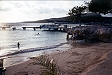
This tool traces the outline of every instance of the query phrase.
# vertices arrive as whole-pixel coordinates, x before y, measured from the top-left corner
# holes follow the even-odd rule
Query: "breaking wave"
[[[9,53],[5,55],[1,56],[0,57],[2,57],[14,55],[24,53],[32,52],[36,51],[45,50],[51,49],[58,48],[58,47],[68,43],[69,42],[64,42],[66,43],[61,43],[57,45],[49,46],[43,47],[33,48],[25,49],[13,52],[14,53]]]

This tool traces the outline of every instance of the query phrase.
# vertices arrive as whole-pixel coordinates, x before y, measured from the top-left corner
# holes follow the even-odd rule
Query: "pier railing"
[[[30,27],[32,26],[28,27],[27,26],[25,27],[26,26],[22,27],[24,31],[25,30],[27,29],[25,28],[33,28],[35,30],[38,28],[42,29],[41,28],[41,26],[36,27],[38,26],[35,27]]]
[[[3,26],[1,27],[0,28],[2,28],[4,30],[7,28],[12,28],[9,26]]]
[[[55,24],[44,24],[46,25],[34,26],[23,26],[22,29],[24,30],[29,29],[33,29],[35,31],[37,29],[44,29],[45,31],[45,29],[49,30],[62,31],[67,31],[71,28],[67,25]],[[0,27],[1,28],[4,30],[7,28],[11,28],[12,30],[16,30],[16,27],[14,26],[9,27],[11,26],[7,27],[9,26],[2,26],[4,27]]]

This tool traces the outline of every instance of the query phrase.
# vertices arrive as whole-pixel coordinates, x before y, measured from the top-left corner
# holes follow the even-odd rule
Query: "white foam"
[[[60,46],[65,45],[63,44],[67,44],[67,42],[63,43],[61,43],[57,45],[49,46],[43,47],[33,48],[25,49],[13,52],[14,53],[7,53],[6,55],[0,56],[1,57],[9,56],[18,54],[31,52],[43,50],[45,50],[57,48]]]

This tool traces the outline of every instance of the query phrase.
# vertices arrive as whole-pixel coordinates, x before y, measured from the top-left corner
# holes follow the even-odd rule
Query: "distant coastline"
[[[34,21],[25,21],[20,23],[45,23],[52,22],[50,23],[55,22],[68,22],[67,19],[67,17],[62,17],[58,18],[53,18],[40,20]]]
[[[112,17],[104,17],[99,14],[88,14],[90,13],[83,15],[81,17],[81,22],[84,23],[99,23],[97,24],[102,23],[112,24]],[[24,21],[19,23],[55,23],[53,22],[60,23],[79,23],[77,22],[70,22],[72,21],[68,20],[68,16],[64,17],[54,18],[52,18],[40,20],[34,21]]]
[[[82,15],[81,22],[81,23],[88,24],[95,23],[96,24],[100,24],[104,23],[108,24],[112,24],[112,17],[106,17],[96,14],[98,15],[89,14],[85,14],[87,15]],[[29,21],[15,22],[10,22],[11,24],[14,23],[57,23],[66,24],[64,23],[68,24],[66,23],[70,24],[72,23],[73,24],[78,24],[78,22],[73,22],[69,20],[68,21],[68,16],[64,16],[66,17],[52,18],[46,19],[33,21]],[[6,22],[6,23],[4,21],[3,24],[5,23],[6,24],[7,23],[9,22]]]

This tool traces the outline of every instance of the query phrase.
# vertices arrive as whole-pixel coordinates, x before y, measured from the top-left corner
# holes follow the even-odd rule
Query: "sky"
[[[52,18],[64,17],[68,15],[66,14],[70,11],[68,10],[74,7],[74,6],[78,6],[84,4],[84,0],[34,0],[30,1],[32,0],[22,1],[24,0],[0,0],[0,22],[16,22],[29,21],[33,21],[45,19]],[[87,1],[91,1],[89,0],[85,0],[85,1],[89,2]]]

